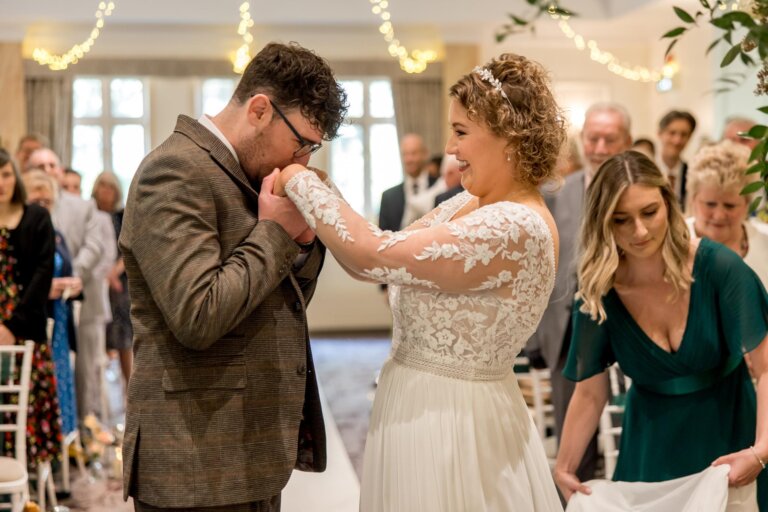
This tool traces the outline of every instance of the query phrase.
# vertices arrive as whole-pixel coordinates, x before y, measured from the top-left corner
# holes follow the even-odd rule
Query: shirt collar
[[[207,129],[223,143],[229,150],[238,164],[240,163],[237,155],[234,148],[228,140],[208,115],[204,114],[197,120],[201,125]]]

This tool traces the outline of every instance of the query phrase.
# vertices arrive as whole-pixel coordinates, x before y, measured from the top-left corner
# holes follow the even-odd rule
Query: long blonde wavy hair
[[[623,193],[633,184],[659,188],[667,209],[668,227],[661,250],[665,268],[664,280],[673,285],[672,299],[691,286],[692,276],[687,264],[690,244],[690,235],[680,207],[668,181],[654,163],[647,156],[635,151],[627,151],[609,159],[599,168],[588,189],[580,239],[580,258],[578,268],[579,289],[577,296],[583,300],[580,310],[601,323],[607,318],[601,298],[613,287],[616,274],[622,255],[614,236],[613,213]]]

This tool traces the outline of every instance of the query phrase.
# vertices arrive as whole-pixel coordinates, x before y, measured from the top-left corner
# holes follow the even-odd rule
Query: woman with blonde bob
[[[688,171],[687,195],[690,199],[688,210],[692,216],[686,220],[693,235],[708,238],[728,247],[744,258],[745,262],[757,273],[764,285],[768,287],[768,236],[759,230],[756,224],[761,221],[756,219],[748,220],[748,207],[754,195],[741,195],[740,191],[751,182],[759,178],[759,174],[746,174],[750,152],[746,146],[725,140],[720,143],[702,148],[695,156]]]
[[[578,382],[567,413],[554,478],[567,500],[575,492],[588,494],[592,492],[574,474],[586,446],[593,434],[610,393],[606,368],[616,361],[633,382],[627,394],[619,456],[613,480],[630,482],[660,482],[698,473],[712,465],[730,464],[729,485],[740,487],[758,480],[760,510],[768,511],[768,497],[764,464],[768,459],[768,378],[764,378],[768,369],[768,296],[761,282],[740,257],[723,246],[706,239],[692,239],[669,183],[652,161],[638,152],[630,151],[611,158],[601,166],[589,188],[582,232],[578,298],[575,304],[572,341],[564,376]],[[744,351],[751,351],[758,389],[756,393],[742,356]]]

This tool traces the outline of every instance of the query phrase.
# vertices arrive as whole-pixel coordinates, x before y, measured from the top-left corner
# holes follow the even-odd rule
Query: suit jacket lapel
[[[187,116],[179,115],[175,130],[185,135],[210,154],[212,159],[236,182],[244,193],[252,200],[255,212],[258,213],[258,193],[253,188],[241,167],[235,159],[229,149],[212,133],[198,122]],[[288,275],[291,284],[301,301],[302,307],[306,307],[305,300],[300,285],[291,271]]]
[[[184,115],[180,115],[177,120],[176,131],[185,135],[199,146],[210,154],[212,159],[232,178],[249,198],[252,199],[255,207],[257,206],[258,192],[255,191],[241,167],[230,151],[216,136],[194,119]]]

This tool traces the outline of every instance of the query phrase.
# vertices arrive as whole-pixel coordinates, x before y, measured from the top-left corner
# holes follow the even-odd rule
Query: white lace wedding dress
[[[286,190],[313,229],[345,269],[358,278],[389,284],[390,302],[394,318],[392,354],[381,371],[366,444],[360,507],[361,512],[471,512],[494,511],[541,512],[562,511],[543,448],[512,372],[514,359],[539,323],[554,283],[555,267],[553,241],[546,222],[533,210],[517,203],[501,202],[480,208],[455,220],[450,219],[473,198],[466,192],[451,199],[402,232],[383,232],[363,219],[312,172],[300,172],[286,184]]]

